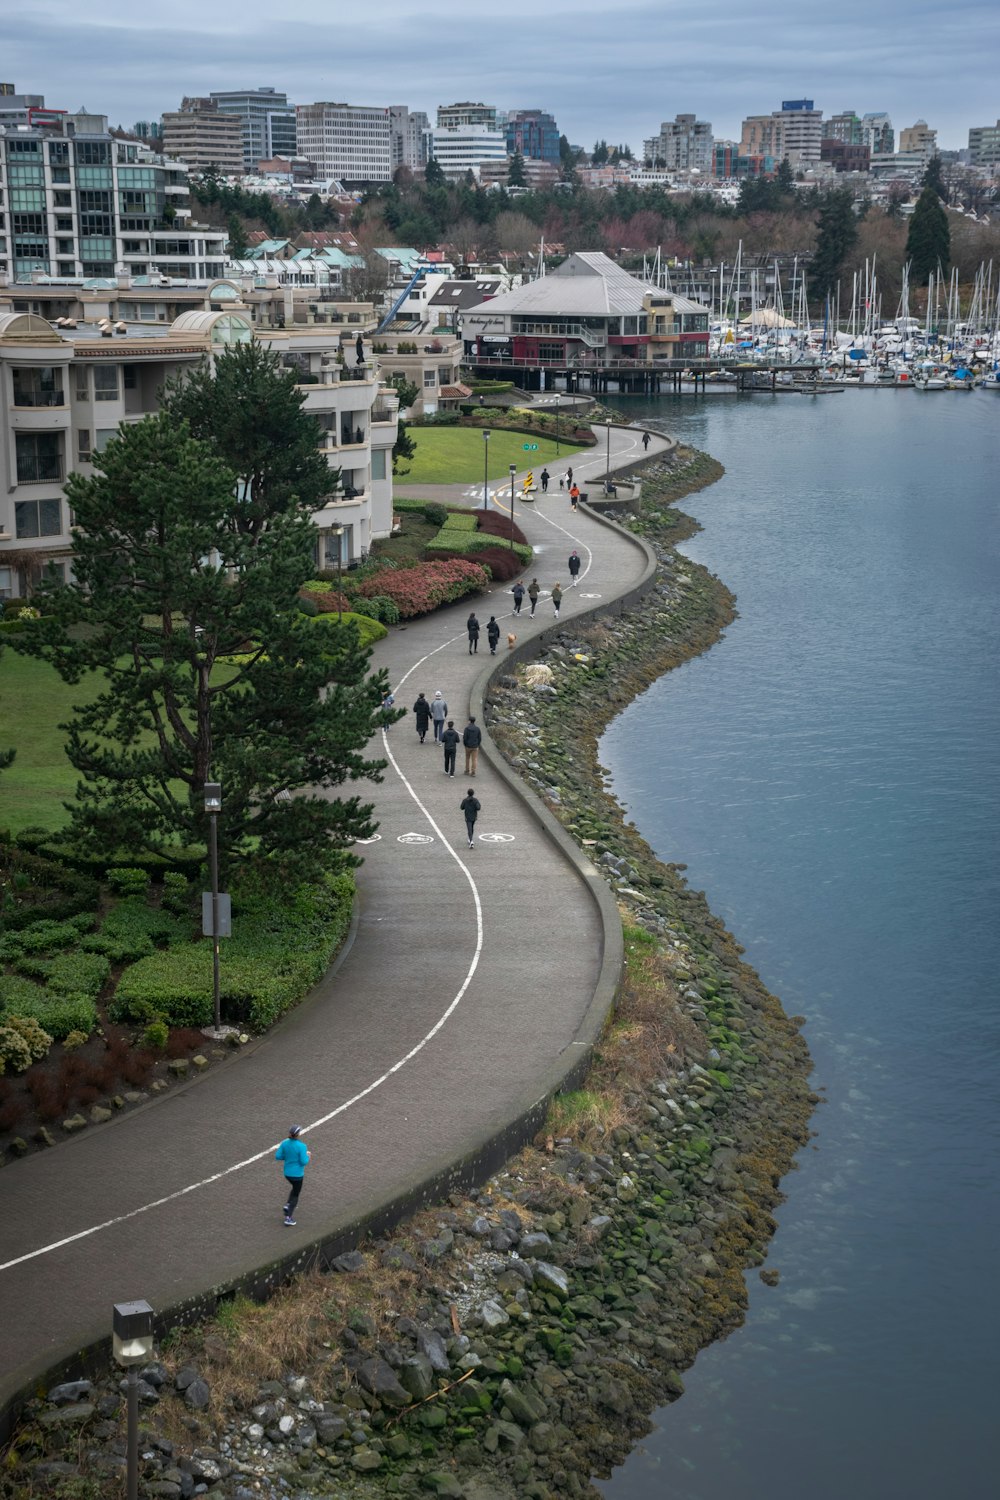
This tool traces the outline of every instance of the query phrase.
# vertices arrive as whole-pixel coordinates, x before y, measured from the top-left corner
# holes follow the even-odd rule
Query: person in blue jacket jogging
[[[285,1226],[294,1226],[296,1222],[294,1214],[303,1183],[305,1168],[310,1159],[310,1154],[305,1144],[301,1139],[301,1127],[296,1125],[290,1128],[287,1137],[277,1148],[275,1160],[284,1163],[284,1173],[289,1189],[286,1203],[283,1210]]]

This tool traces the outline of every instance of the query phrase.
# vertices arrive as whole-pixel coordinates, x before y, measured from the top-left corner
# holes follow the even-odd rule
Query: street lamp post
[[[514,508],[515,486],[516,465],[511,463],[509,467],[511,493],[510,510],[510,546],[513,550],[514,542]]]
[[[555,410],[556,428],[556,440],[557,458],[560,453],[560,428],[559,424],[560,414],[560,408],[558,402],[557,402]]]
[[[213,954],[213,1029],[218,1033],[221,1027],[220,988],[220,944],[218,851],[217,828],[217,819],[222,807],[222,789],[219,783],[205,782],[204,787],[204,808],[209,817],[210,832],[209,845],[211,893],[211,919]]]
[[[127,1415],[126,1490],[127,1500],[137,1500],[138,1492],[138,1366],[149,1360],[154,1347],[153,1326],[154,1311],[147,1302],[140,1300],[113,1305],[113,1354],[116,1362],[127,1370]]]
[[[611,425],[609,420],[606,430],[606,476],[605,485],[606,491],[610,484],[610,429]]]
[[[483,429],[484,451],[484,478],[483,501],[483,510],[486,511],[488,507],[488,450],[491,433],[489,429]]]
[[[342,623],[342,540],[345,528],[342,524],[331,528],[332,535],[336,536],[337,540],[338,604],[338,624]]]

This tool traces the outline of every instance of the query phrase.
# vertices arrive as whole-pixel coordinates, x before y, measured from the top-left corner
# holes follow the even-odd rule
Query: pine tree
[[[508,186],[524,187],[527,183],[523,153],[516,152],[509,159]]]
[[[933,185],[923,187],[911,217],[907,239],[906,253],[911,263],[910,277],[912,285],[926,283],[930,272],[948,271],[950,259],[950,231],[947,214]]]
[[[46,614],[16,648],[50,661],[65,680],[77,684],[87,673],[103,673],[104,688],[66,724],[68,758],[82,776],[70,811],[72,836],[103,849],[163,851],[200,844],[205,838],[204,783],[219,780],[224,789],[218,836],[222,866],[251,854],[278,862],[298,879],[354,860],[348,846],[373,832],[370,803],[324,795],[360,778],[378,779],[384,763],[363,757],[386,686],[384,674],[367,676],[368,657],[353,627],[311,620],[297,609],[297,591],[314,569],[309,463],[299,475],[289,459],[294,438],[272,463],[259,445],[240,478],[219,453],[247,418],[234,409],[217,442],[197,439],[169,405],[156,416],[123,428],[98,457],[93,477],[71,476],[66,489],[75,518],[73,583],[47,591]]]
[[[944,180],[942,162],[939,154],[935,153],[930,159],[921,180],[921,188],[932,188],[945,205],[949,200],[949,192]]]
[[[432,158],[427,163],[424,174],[426,186],[429,188],[446,186],[447,180],[440,164],[436,159]]]
[[[245,257],[248,247],[245,226],[237,213],[231,213],[227,221],[228,249],[230,259],[239,260]]]
[[[810,293],[814,298],[821,301],[835,289],[842,264],[858,238],[857,219],[852,195],[849,189],[837,189],[827,194],[822,201],[817,222],[817,242],[809,270]]]

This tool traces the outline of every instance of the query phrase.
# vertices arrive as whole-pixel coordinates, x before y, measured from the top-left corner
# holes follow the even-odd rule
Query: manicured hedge
[[[40,921],[61,921],[96,908],[99,900],[99,887],[96,880],[36,854],[31,850],[22,846],[23,833],[14,844],[0,841],[0,876],[5,874],[10,878],[11,886],[3,918],[7,933],[24,929]],[[43,839],[51,837],[49,831],[40,831]],[[21,884],[21,876],[28,881],[27,885]]]
[[[459,511],[452,511],[448,513],[442,529],[447,530],[456,530],[464,532],[474,532],[477,528],[477,517],[473,512]]]
[[[386,569],[363,582],[362,593],[372,596],[385,594],[395,602],[402,617],[410,618],[431,612],[438,607],[488,587],[489,579],[484,569],[473,562],[453,559],[448,561],[433,561],[402,569]],[[455,533],[457,542],[463,533]]]
[[[448,551],[452,553],[461,553],[473,557],[479,551],[497,546],[497,537],[486,533],[475,532],[471,533],[443,529],[438,535],[427,544],[427,552]],[[532,548],[526,544],[515,544],[512,550],[521,560],[522,567],[531,563],[534,554]]]
[[[0,1016],[18,1016],[36,1020],[55,1041],[62,1040],[75,1030],[89,1036],[96,1024],[96,1008],[93,998],[86,994],[60,993],[45,989],[20,975],[0,977]]]
[[[376,619],[354,611],[343,613],[343,624],[354,624],[358,632],[361,645],[367,647],[386,637],[388,633],[386,626]],[[311,620],[312,624],[319,627],[332,625],[336,626],[340,623],[336,614],[320,614]]]
[[[267,1029],[320,978],[348,932],[355,884],[348,874],[337,876],[294,892],[274,888],[266,874],[244,892],[234,891],[233,937],[221,943],[221,1000],[224,1020],[246,1022],[255,1032]],[[179,944],[140,960],[122,974],[111,1008],[112,1019],[144,1023],[159,1015],[172,1026],[209,1024],[212,1018],[212,961],[209,941]]]
[[[133,962],[152,953],[157,945],[188,941],[192,935],[192,922],[189,917],[172,915],[167,911],[147,906],[145,899],[134,897],[123,901],[108,915],[99,933],[84,937],[79,947],[85,952],[103,954],[114,964]]]

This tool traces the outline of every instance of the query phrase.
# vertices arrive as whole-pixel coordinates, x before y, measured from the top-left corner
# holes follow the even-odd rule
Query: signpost
[[[538,447],[538,443],[523,443],[523,451],[537,451]]]

